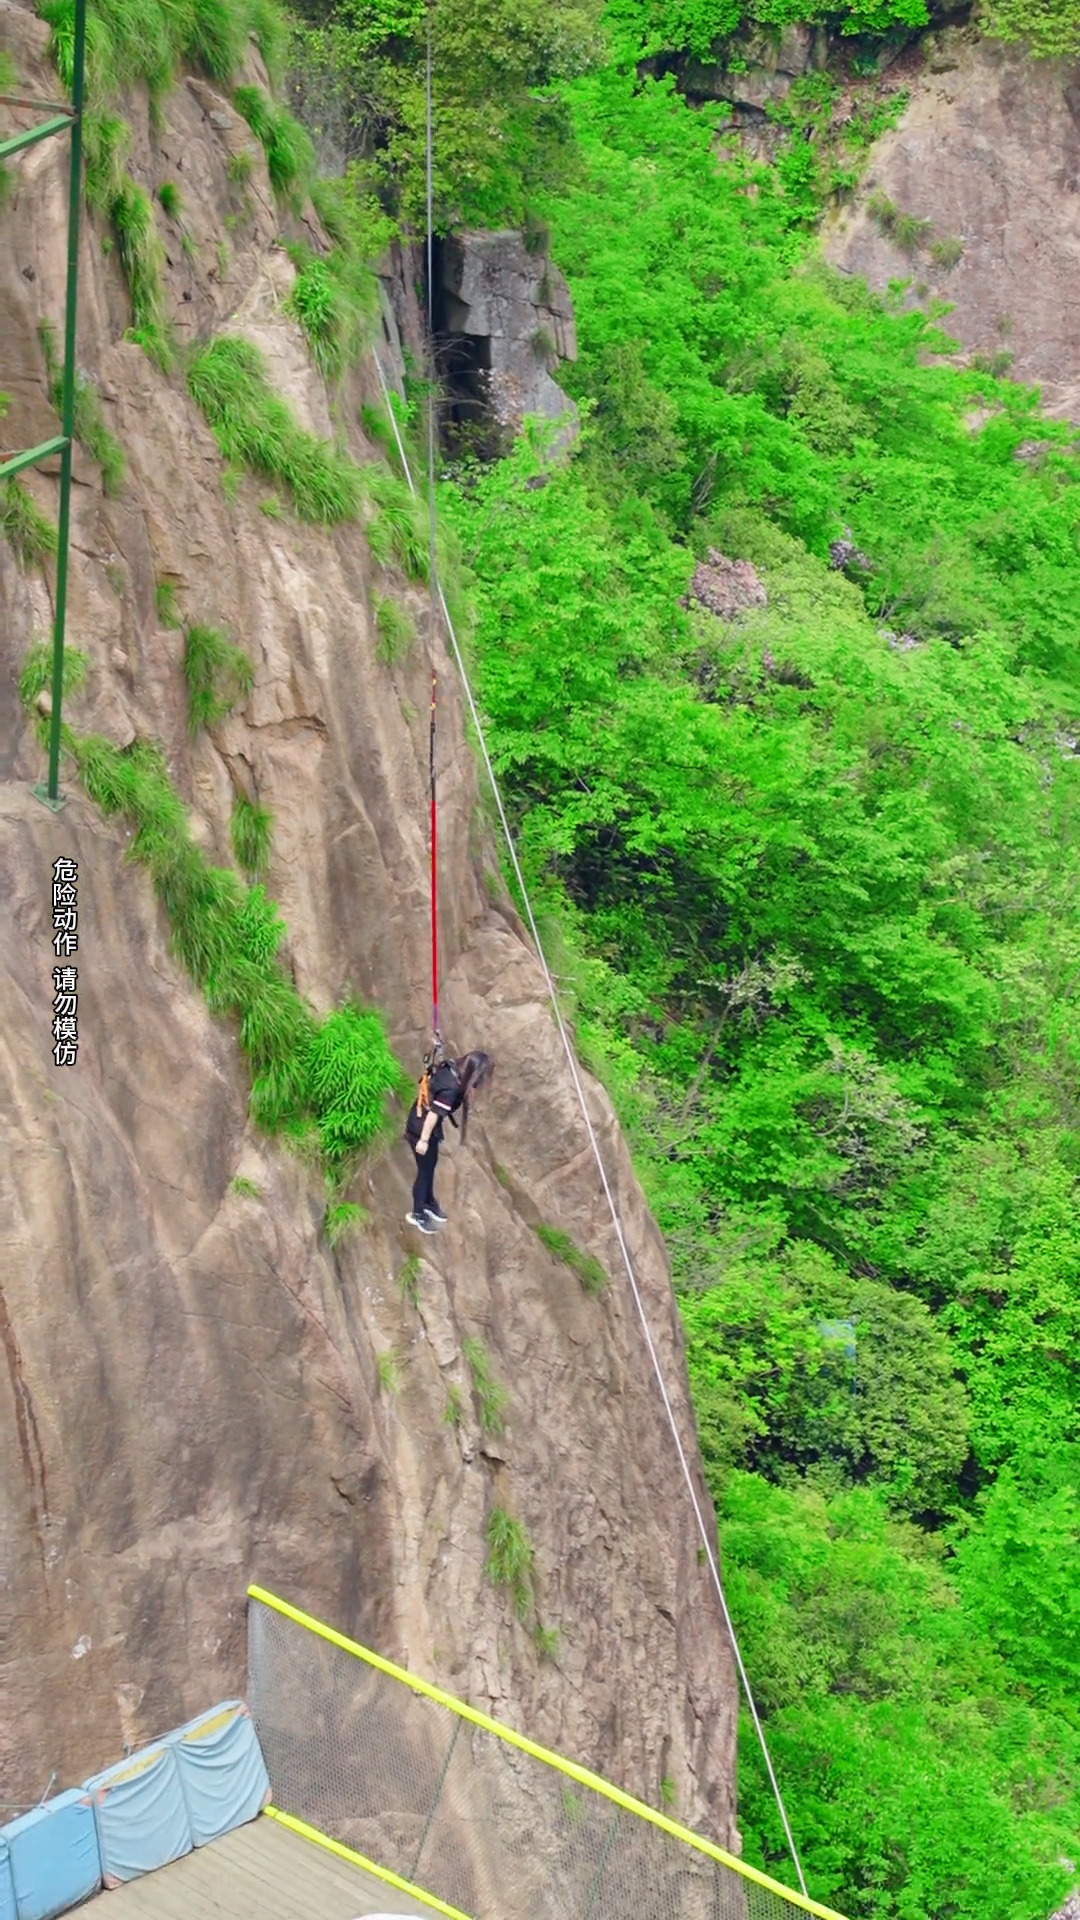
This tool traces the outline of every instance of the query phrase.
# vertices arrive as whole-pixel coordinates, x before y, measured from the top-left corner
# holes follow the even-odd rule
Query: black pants
[[[429,1140],[426,1152],[422,1155],[417,1153],[414,1145],[414,1155],[417,1172],[413,1187],[412,1206],[414,1213],[421,1215],[434,1200],[434,1178],[438,1158],[439,1144],[435,1138]]]

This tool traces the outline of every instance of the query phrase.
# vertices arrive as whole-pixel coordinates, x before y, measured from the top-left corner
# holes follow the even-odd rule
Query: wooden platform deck
[[[369,1920],[373,1916],[417,1916],[417,1920],[431,1920],[433,1910],[268,1818],[262,1817],[156,1872],[96,1897],[100,1920]]]

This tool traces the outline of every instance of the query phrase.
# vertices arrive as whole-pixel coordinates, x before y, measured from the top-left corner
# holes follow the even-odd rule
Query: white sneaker
[[[405,1215],[406,1223],[425,1234],[430,1235],[436,1231],[435,1227],[430,1221],[427,1214],[419,1215],[411,1211]]]

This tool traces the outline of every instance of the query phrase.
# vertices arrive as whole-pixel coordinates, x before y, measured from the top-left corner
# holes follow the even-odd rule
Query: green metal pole
[[[69,113],[58,114],[30,129],[0,142],[0,160],[4,160],[38,142],[67,128],[72,117]]]
[[[0,466],[0,480],[12,477],[29,465],[33,465],[62,450],[65,443],[64,436],[59,435],[33,448],[12,456]]]
[[[79,238],[81,202],[81,156],[85,66],[86,0],[75,0],[67,268],[61,425],[65,443],[62,452],[50,725],[47,793],[41,797],[56,810],[63,804],[59,792],[59,769],[69,543],[76,358]]]

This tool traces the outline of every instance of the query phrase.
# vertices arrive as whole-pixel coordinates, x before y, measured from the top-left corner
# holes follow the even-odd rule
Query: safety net
[[[681,1920],[779,1920],[808,1913],[839,1920],[831,1911],[790,1891],[571,1762],[562,1759],[296,1610],[259,1587],[249,1590],[249,1698],[270,1778],[274,1807],[415,1888],[424,1888],[441,1910],[473,1920]]]

